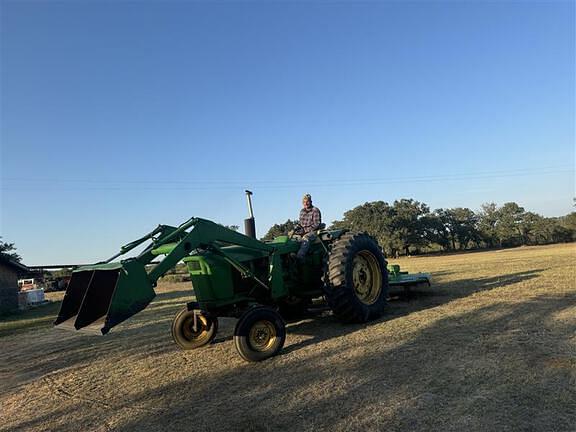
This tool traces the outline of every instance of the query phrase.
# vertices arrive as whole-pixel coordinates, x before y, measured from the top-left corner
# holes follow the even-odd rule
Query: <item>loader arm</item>
[[[151,253],[157,255],[165,251],[168,252],[165,258],[149,272],[149,277],[154,283],[168,271],[174,267],[177,263],[196,249],[206,249],[210,248],[220,250],[218,243],[242,246],[247,248],[270,253],[274,251],[273,247],[252,238],[236,232],[208,220],[197,218],[193,218],[179,228],[163,240],[164,246],[174,246],[171,250],[164,250],[157,248],[151,251]],[[178,242],[170,245],[170,241],[178,236],[180,232],[189,228],[193,228]]]
[[[219,250],[223,254],[220,245],[236,245],[273,255],[274,247],[205,219],[192,218],[177,227],[160,225],[154,230],[141,238],[129,243],[121,248],[120,252],[104,262],[93,265],[81,267],[75,270],[65,294],[59,314],[54,324],[63,327],[79,329],[86,328],[106,334],[111,328],[143,310],[155,296],[154,288],[158,280],[184,258],[196,250],[203,249]],[[137,257],[129,258],[116,262],[111,262],[147,241],[151,242]],[[253,277],[260,285],[268,286],[258,279],[239,263],[234,263],[246,277]],[[161,254],[166,254],[165,258],[148,270],[154,258]]]

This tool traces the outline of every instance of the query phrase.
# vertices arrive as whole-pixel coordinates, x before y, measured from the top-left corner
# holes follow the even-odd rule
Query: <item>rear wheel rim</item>
[[[375,256],[367,250],[362,250],[354,258],[352,276],[355,294],[360,301],[367,305],[374,304],[378,299],[382,290],[382,276],[379,264]]]
[[[272,348],[276,340],[277,334],[276,328],[272,322],[265,320],[259,320],[251,328],[248,337],[250,345],[255,351],[263,352]]]

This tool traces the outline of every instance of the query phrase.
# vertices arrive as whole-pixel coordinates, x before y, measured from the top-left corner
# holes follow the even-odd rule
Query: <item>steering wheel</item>
[[[289,240],[292,239],[297,230],[301,230],[302,228],[302,226],[298,223],[297,222],[294,226],[294,227],[288,235],[288,238]]]

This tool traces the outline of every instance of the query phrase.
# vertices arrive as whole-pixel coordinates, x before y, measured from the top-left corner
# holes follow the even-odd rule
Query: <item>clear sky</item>
[[[1,231],[4,241],[14,242],[27,265],[81,263],[104,259],[160,223],[177,224],[193,215],[240,226],[247,213],[243,189],[253,190],[258,235],[263,235],[272,224],[297,217],[302,193],[311,192],[327,223],[342,217],[343,212],[367,201],[415,198],[435,208],[464,206],[477,210],[483,202],[514,202],[548,217],[573,211],[575,150],[575,1],[324,2],[94,1],[0,1]]]

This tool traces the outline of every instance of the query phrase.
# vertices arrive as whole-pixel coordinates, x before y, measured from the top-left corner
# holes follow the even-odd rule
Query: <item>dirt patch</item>
[[[383,319],[364,325],[341,325],[326,311],[290,324],[285,348],[280,356],[255,365],[242,362],[230,340],[235,320],[224,319],[215,345],[192,352],[179,351],[170,339],[170,319],[192,295],[187,283],[161,285],[159,295],[149,307],[104,337],[83,335],[51,328],[49,321],[28,328],[15,325],[0,334],[0,431],[82,430],[95,431],[160,431],[164,430],[251,431],[449,430],[573,431],[576,418],[576,252],[574,244],[459,255],[413,258],[394,261],[412,271],[432,271],[434,287],[413,292],[409,297],[395,294]]]

